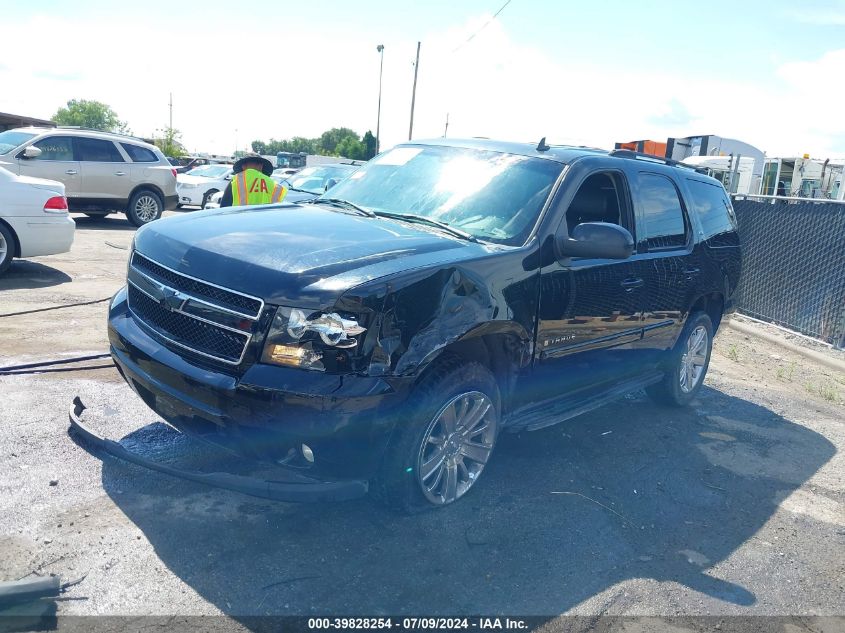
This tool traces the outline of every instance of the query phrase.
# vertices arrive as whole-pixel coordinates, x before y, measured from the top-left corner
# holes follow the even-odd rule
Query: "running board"
[[[548,404],[541,408],[535,407],[522,411],[516,411],[510,414],[509,419],[503,429],[509,432],[532,431],[554,425],[586,413],[618,400],[629,393],[660,382],[663,378],[663,372],[657,371],[616,384],[610,389],[585,399],[575,398],[559,400]]]

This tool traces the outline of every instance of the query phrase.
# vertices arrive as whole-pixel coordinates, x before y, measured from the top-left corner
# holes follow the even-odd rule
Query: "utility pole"
[[[383,56],[384,45],[380,44],[377,47],[377,51],[380,55],[380,65],[379,88],[377,122],[376,145],[375,153],[378,154],[380,151],[380,115],[382,91]]]
[[[449,114],[447,111],[446,118],[444,133],[444,138],[446,138],[448,130],[449,122]]]
[[[417,82],[419,63],[420,48],[421,42],[418,41],[417,51],[416,55],[415,70],[412,97],[411,109],[410,118],[409,137],[409,141],[412,139],[415,97]]]
[[[172,127],[173,129],[172,120],[172,109],[173,105],[172,100],[172,91],[169,96],[170,96],[169,105],[169,126],[171,136],[172,134]]]

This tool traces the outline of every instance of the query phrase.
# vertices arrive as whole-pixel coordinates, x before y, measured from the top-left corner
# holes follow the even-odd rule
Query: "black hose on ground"
[[[112,300],[111,297],[101,299],[62,305],[11,313],[0,314],[0,318],[7,317],[24,315],[59,309],[96,304]]]
[[[43,369],[37,369],[18,371],[0,372],[0,376],[13,375],[19,375],[38,374],[64,372],[69,372],[91,370],[99,369],[114,368],[114,364],[109,364],[107,365],[97,365],[80,367]]]
[[[97,354],[45,361],[2,367],[0,367],[0,375],[11,372],[22,373],[34,373],[30,371],[19,371],[22,370],[31,370],[35,368],[46,367],[57,365],[70,364],[90,360],[96,360],[110,357],[109,353]],[[108,366],[98,366],[96,367],[72,368],[65,368],[60,370],[63,371],[74,371],[78,369],[90,369]],[[42,370],[40,371],[60,371],[56,369]]]

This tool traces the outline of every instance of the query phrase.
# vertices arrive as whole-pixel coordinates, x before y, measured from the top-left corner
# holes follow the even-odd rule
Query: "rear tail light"
[[[171,172],[173,175],[175,179],[177,176],[177,170],[175,169],[171,169]]]
[[[45,213],[62,214],[68,212],[68,206],[66,198],[63,196],[54,196],[47,200],[43,209]]]

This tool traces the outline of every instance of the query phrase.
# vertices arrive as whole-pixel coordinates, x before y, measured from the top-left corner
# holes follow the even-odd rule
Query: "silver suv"
[[[176,171],[159,149],[134,137],[77,128],[46,128],[28,127],[0,132],[0,166],[16,174],[61,181],[65,186],[70,211],[82,211],[91,216],[103,216],[114,211],[124,212],[129,220],[137,227],[159,218],[164,210],[175,208],[178,201],[176,191]]]

